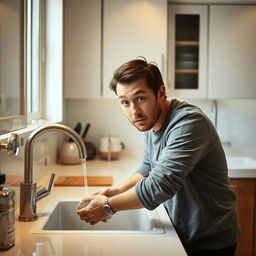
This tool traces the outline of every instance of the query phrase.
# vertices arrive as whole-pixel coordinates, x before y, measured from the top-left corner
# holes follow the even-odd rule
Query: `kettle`
[[[118,136],[114,136],[106,135],[107,136],[102,136],[100,139],[99,154],[102,159],[110,160],[117,159],[120,157],[121,152],[125,147],[123,142],[121,142],[119,137]]]

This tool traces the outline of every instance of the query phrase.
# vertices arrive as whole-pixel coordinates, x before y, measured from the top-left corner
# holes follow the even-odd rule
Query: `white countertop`
[[[226,156],[229,171],[228,174],[230,178],[256,178],[256,148],[254,147],[227,147],[229,148],[224,148]]]

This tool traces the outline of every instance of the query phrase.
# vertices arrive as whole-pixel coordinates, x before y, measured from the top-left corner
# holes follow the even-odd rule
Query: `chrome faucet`
[[[37,184],[33,180],[33,148],[35,140],[42,134],[52,131],[58,131],[63,133],[72,139],[76,144],[78,148],[79,154],[81,160],[86,159],[86,151],[84,143],[81,137],[74,130],[67,126],[60,124],[53,124],[38,128],[31,133],[27,140],[25,145],[24,158],[24,182],[21,182],[20,187],[20,214],[18,219],[21,221],[33,221],[38,219],[36,212],[36,202],[41,199],[49,195],[53,182],[55,174],[53,173],[50,180],[49,185],[47,189],[41,186],[37,188]]]

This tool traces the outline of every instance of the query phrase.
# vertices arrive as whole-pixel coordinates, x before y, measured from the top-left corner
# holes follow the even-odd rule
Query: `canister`
[[[0,250],[7,250],[14,246],[15,242],[15,200],[14,198],[15,194],[15,190],[6,186],[5,185],[5,174],[0,174]]]

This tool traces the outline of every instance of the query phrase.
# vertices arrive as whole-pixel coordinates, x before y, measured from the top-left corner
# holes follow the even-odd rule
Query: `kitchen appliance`
[[[79,154],[77,146],[75,142],[64,142],[61,147],[60,150],[60,160],[62,164],[70,165],[81,164],[81,159],[79,158]]]
[[[108,135],[106,136],[102,136],[100,140],[99,153],[99,154],[102,159],[111,160],[119,158],[122,150],[125,148],[124,143],[119,140],[121,139],[117,136],[112,136]]]
[[[63,164],[70,165],[81,164],[81,160],[79,157],[78,149],[76,144],[74,143],[72,139],[67,142],[63,143],[60,149],[60,162]],[[85,128],[81,136],[86,148],[87,154],[86,160],[91,160],[95,158],[97,153],[97,152],[96,148],[92,142],[86,141],[86,136],[90,127],[90,124],[88,123]],[[75,127],[74,129],[79,135],[82,129],[82,126],[80,122],[78,122]]]

